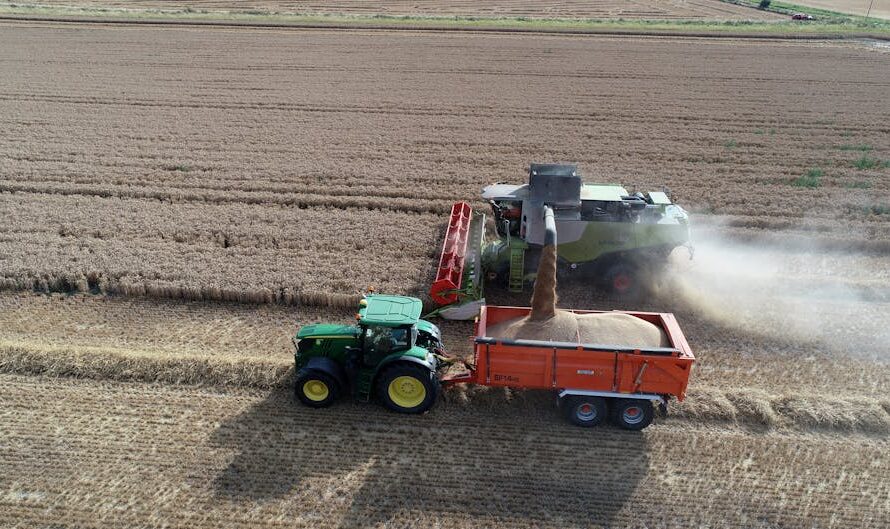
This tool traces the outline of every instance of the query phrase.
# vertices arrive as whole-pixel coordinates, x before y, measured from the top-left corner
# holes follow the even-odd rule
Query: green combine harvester
[[[575,165],[547,164],[531,164],[528,184],[518,185],[498,183],[484,187],[482,197],[491,205],[494,221],[493,240],[486,240],[486,215],[472,210],[465,201],[454,204],[435,280],[430,291],[431,298],[441,308],[438,313],[447,318],[462,319],[474,315],[486,283],[502,285],[512,292],[521,292],[526,282],[533,279],[544,238],[544,207],[553,209],[559,239],[558,256],[563,271],[589,278],[591,285],[630,298],[639,292],[644,276],[666,264],[669,254],[678,246],[688,246],[690,237],[688,215],[682,207],[673,203],[666,192],[657,191],[630,193],[620,185],[583,183]]]
[[[298,400],[311,407],[327,407],[348,391],[357,400],[366,402],[376,397],[392,410],[404,413],[421,413],[429,409],[436,399],[440,385],[437,373],[441,360],[446,360],[440,331],[436,325],[421,319],[422,304],[419,299],[402,296],[377,295],[369,294],[361,300],[356,325],[316,324],[302,327],[294,338],[296,373],[295,392]]]

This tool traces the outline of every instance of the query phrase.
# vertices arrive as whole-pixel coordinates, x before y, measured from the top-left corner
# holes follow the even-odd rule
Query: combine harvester
[[[451,319],[472,318],[477,314],[486,281],[506,286],[512,292],[521,292],[526,282],[534,277],[534,272],[544,240],[543,208],[552,208],[560,241],[558,252],[560,266],[565,270],[582,273],[595,279],[595,285],[624,297],[631,297],[640,291],[642,278],[664,266],[670,253],[677,247],[690,244],[688,216],[683,208],[673,203],[665,192],[631,193],[619,185],[583,183],[575,165],[531,164],[528,183],[523,185],[496,184],[485,187],[481,196],[492,206],[496,237],[492,240],[485,240],[485,213],[475,212],[467,202],[459,202],[453,205],[436,276],[429,293],[443,317]]]
[[[518,187],[501,193],[523,198],[517,206],[514,199],[493,200],[496,220],[513,219],[504,208],[521,208],[517,230],[525,239],[514,244],[510,239],[515,227],[503,225],[507,239],[494,245],[526,250],[537,241],[540,256],[531,308],[486,306],[474,299],[481,294],[481,260],[473,253],[482,247],[482,225],[465,204],[455,204],[433,292],[445,303],[457,303],[465,296],[475,300],[458,306],[458,310],[470,306],[476,318],[473,360],[469,363],[447,355],[437,326],[420,318],[423,302],[412,297],[368,295],[361,300],[355,326],[315,324],[301,329],[295,337],[296,395],[306,406],[328,407],[345,391],[364,402],[376,397],[390,409],[405,413],[423,413],[434,405],[440,387],[459,383],[554,391],[569,421],[580,426],[595,426],[608,417],[622,429],[641,430],[653,421],[656,406],[666,413],[669,398],[684,400],[694,356],[673,314],[613,311],[567,311],[556,309],[557,256],[574,255],[557,246],[557,218],[563,218],[563,226],[588,226],[579,231],[598,230],[593,221],[577,220],[580,180],[569,166],[532,166],[530,189],[517,194]],[[665,225],[681,232],[672,239],[654,237],[667,211],[664,204],[650,210],[652,193],[646,198],[628,199],[624,211],[652,217],[655,222],[631,238],[661,242],[645,247],[651,251],[671,244],[686,230],[685,213],[679,208]],[[451,375],[446,367],[462,363],[465,371]],[[599,238],[597,249],[613,243]],[[475,241],[467,254],[469,240]]]

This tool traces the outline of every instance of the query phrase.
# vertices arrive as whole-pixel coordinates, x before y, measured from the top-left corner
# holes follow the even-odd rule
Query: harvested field
[[[297,326],[320,321],[349,322],[350,312],[311,307],[298,308],[122,299],[77,295],[3,294],[0,299],[0,372],[28,374],[52,374],[96,379],[155,381],[234,387],[286,387],[290,384],[293,348],[289,340]],[[808,419],[787,409],[780,413],[772,410],[771,405],[798,405],[827,411],[818,426],[825,429],[890,431],[890,416],[881,411],[881,405],[890,410],[890,400],[882,399],[890,382],[890,368],[885,354],[851,356],[844,342],[804,342],[725,325],[679,303],[659,304],[643,309],[676,312],[698,358],[688,401],[674,406],[671,417],[762,427],[809,428]],[[440,322],[450,353],[470,356],[470,323]],[[509,404],[502,393],[457,392],[446,393],[446,400],[469,403],[475,396],[496,407]],[[567,308],[614,309],[614,301],[591,302],[589,298],[569,295],[559,305]],[[887,304],[861,303],[850,308],[875,315],[874,327],[886,326]],[[551,398],[528,397],[541,413],[553,413]],[[753,417],[747,408],[759,404],[766,407],[761,415]],[[522,303],[520,299],[504,299],[497,302]],[[834,394],[834,387],[844,387],[843,395]],[[854,340],[857,330],[845,336]],[[836,404],[825,408],[826,400]]]
[[[890,75],[887,52],[855,44],[757,41],[414,33],[93,27],[5,24],[0,47],[0,124],[6,132],[0,139],[0,286],[8,289],[73,290],[204,300],[233,300],[344,306],[353,303],[355,290],[371,284],[390,292],[419,292],[430,276],[450,201],[476,198],[482,185],[496,181],[522,181],[529,161],[576,160],[589,178],[648,188],[670,187],[683,205],[705,214],[702,223],[717,214],[734,228],[816,235],[828,243],[883,248],[890,246],[890,147],[886,96]]]
[[[490,527],[643,526],[778,527],[879,527],[888,525],[887,438],[825,434],[763,433],[673,423],[654,426],[642,435],[605,428],[581,432],[552,416],[536,414],[518,405],[494,412],[476,407],[441,406],[425,417],[403,417],[372,407],[346,403],[324,412],[295,406],[287,393],[224,392],[132,384],[1,376],[0,449],[0,513],[11,526],[73,525],[93,528],[109,524],[205,527],[285,526],[290,527]],[[593,445],[599,457],[586,457]]]
[[[640,19],[773,20],[780,18],[775,14],[713,0],[591,0],[587,1],[573,0],[552,1],[514,0],[447,1],[441,0],[387,0],[376,2],[357,0],[338,0],[322,2],[311,2],[280,0],[253,0],[243,1],[221,0],[177,0],[169,1],[147,0],[124,1],[116,0],[41,0],[41,5],[162,9],[189,9],[215,11],[281,12],[286,13],[360,15],[526,17],[545,18],[611,18]]]

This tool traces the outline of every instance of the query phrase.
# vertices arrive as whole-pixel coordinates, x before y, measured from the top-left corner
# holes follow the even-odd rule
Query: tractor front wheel
[[[320,408],[329,406],[339,397],[340,389],[336,379],[325,373],[318,371],[306,371],[301,373],[296,377],[295,388],[295,395],[302,403],[310,407],[316,408]]]
[[[434,405],[438,392],[438,383],[435,373],[419,365],[401,363],[385,369],[378,379],[377,394],[386,407],[394,411],[402,413],[417,414],[428,411]]]

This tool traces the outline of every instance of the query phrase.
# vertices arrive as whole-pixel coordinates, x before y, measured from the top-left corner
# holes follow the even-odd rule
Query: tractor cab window
[[[374,351],[380,353],[387,354],[410,348],[413,336],[412,329],[405,327],[398,327],[396,328],[377,326],[366,328],[363,336],[364,344],[364,350],[367,352]]]

